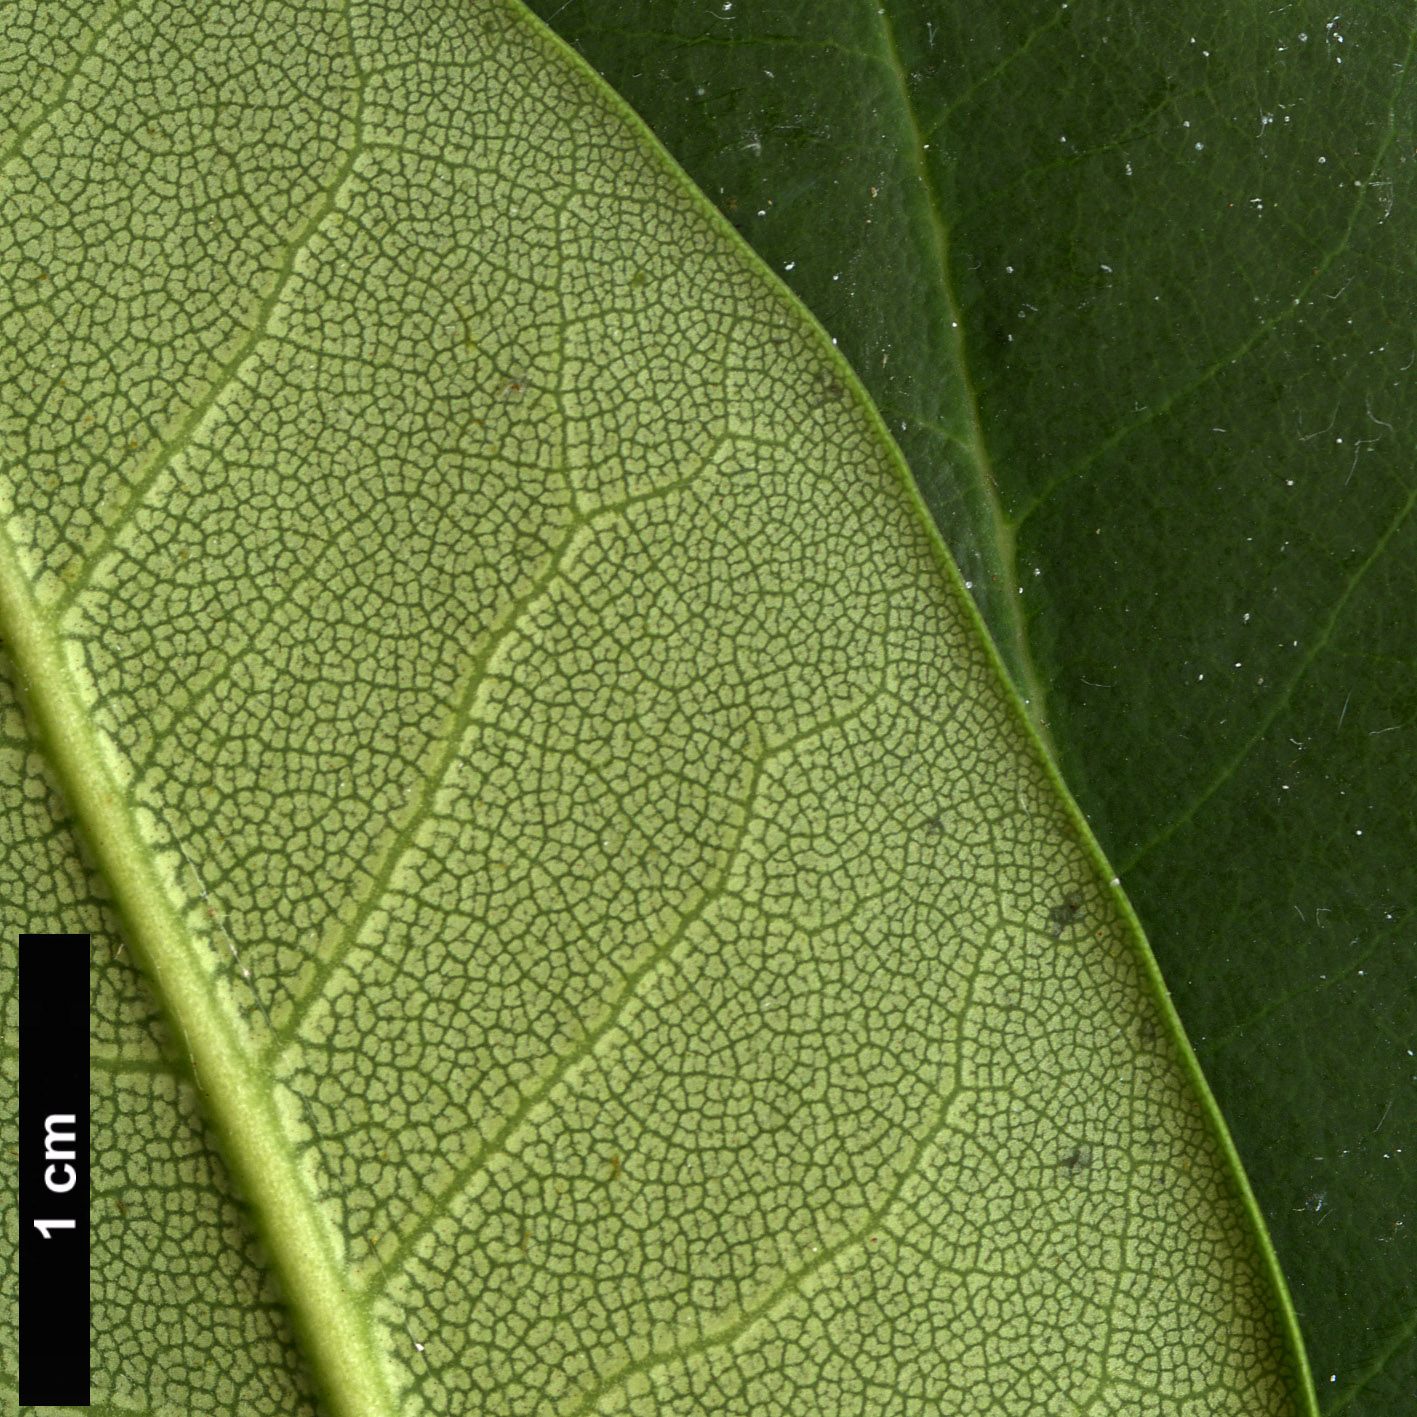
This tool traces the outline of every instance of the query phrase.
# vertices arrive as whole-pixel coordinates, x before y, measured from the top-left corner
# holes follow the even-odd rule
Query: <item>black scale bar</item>
[[[19,938],[20,1083],[19,1088],[19,1403],[23,1406],[88,1406],[90,1400],[89,935],[23,934]]]

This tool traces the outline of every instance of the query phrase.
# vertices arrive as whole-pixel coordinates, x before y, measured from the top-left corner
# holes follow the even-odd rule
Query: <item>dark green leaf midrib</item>
[[[926,154],[927,141],[909,92],[909,84],[887,8],[875,6],[875,19],[881,43],[881,60],[889,76],[917,185],[917,200],[929,235],[938,287],[951,322],[954,359],[965,403],[968,438],[949,435],[963,455],[970,481],[959,489],[965,494],[977,544],[991,568],[990,584],[978,588],[992,603],[991,624],[1000,653],[1013,676],[1037,733],[1048,743],[1046,695],[1032,659],[1021,609],[1016,562],[1016,528],[1002,507],[993,470],[993,463],[969,367],[964,320],[952,273],[949,227]]]

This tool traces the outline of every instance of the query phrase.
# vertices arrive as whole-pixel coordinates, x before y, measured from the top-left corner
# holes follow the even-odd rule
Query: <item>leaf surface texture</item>
[[[0,869],[5,927],[95,932],[95,1408],[98,1413],[752,1413],[1297,1413],[1306,1399],[1281,1291],[1233,1157],[1121,896],[1032,736],[898,458],[848,367],[613,98],[519,9],[486,0],[455,6],[37,10],[7,20],[11,80],[0,249],[10,280],[0,595],[8,673],[0,741],[10,815]]]
[[[675,5],[653,0],[534,0],[537,7],[637,108],[704,191],[833,333],[879,406],[1021,689],[1137,910],[1239,1148],[1293,1291],[1328,1414],[1407,1417],[1417,1400],[1417,1105],[1411,1051],[1417,1031],[1417,795],[1412,791],[1417,695],[1417,187],[1417,5],[1378,0],[1353,7],[1023,0],[985,6],[931,0]]]

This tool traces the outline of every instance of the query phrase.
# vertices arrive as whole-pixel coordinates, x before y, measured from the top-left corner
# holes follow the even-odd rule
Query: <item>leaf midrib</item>
[[[192,405],[175,434],[166,440],[87,553],[72,581],[66,576],[49,608],[40,607],[27,568],[39,577],[44,565],[24,555],[10,527],[0,526],[0,628],[30,725],[124,926],[125,938],[154,988],[174,1038],[183,1039],[192,1073],[234,1179],[280,1280],[295,1328],[332,1417],[394,1417],[398,1410],[372,1339],[367,1307],[347,1290],[336,1243],[280,1122],[273,1087],[215,991],[206,954],[174,903],[137,820],[136,805],[88,710],[80,673],[69,659],[59,629],[66,610],[162,471],[182,448],[261,338],[294,270],[298,252],[319,229],[356,162],[364,84],[351,34],[350,54],[358,80],[353,141],[313,209],[286,243],[277,275],[245,336],[203,398]],[[105,31],[98,30],[84,56],[97,48]],[[83,62],[64,81],[60,103]]]
[[[371,1339],[367,1310],[348,1293],[329,1228],[312,1199],[297,1156],[285,1138],[268,1078],[255,1066],[231,1016],[215,996],[201,947],[172,901],[138,825],[134,809],[88,713],[76,674],[68,665],[52,617],[41,612],[24,577],[20,553],[8,529],[0,527],[0,627],[29,718],[70,811],[125,926],[125,938],[153,984],[175,1038],[182,1037],[206,1109],[238,1187],[251,1208],[314,1371],[318,1375],[333,1417],[395,1417],[397,1410]]]
[[[1002,628],[1006,640],[999,648],[1017,680],[1019,693],[1036,733],[1053,753],[1046,722],[1046,696],[1034,665],[1019,602],[1015,531],[1001,504],[966,350],[964,324],[950,264],[950,233],[926,155],[926,137],[912,101],[893,26],[884,5],[871,4],[881,39],[882,59],[895,93],[911,164],[916,177],[940,294],[949,318],[953,358],[964,400],[969,433],[968,440],[956,440],[967,463],[980,533],[985,533],[981,555],[992,549],[997,583],[994,603],[1005,624],[993,626],[996,637]]]

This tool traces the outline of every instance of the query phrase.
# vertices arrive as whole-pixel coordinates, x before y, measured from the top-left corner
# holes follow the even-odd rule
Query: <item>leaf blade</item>
[[[63,478],[8,482],[28,544],[7,558],[6,641],[73,809],[197,1067],[262,1233],[302,1218],[323,1230],[312,1260],[272,1243],[284,1288],[349,1320],[312,1367],[330,1403],[587,1409],[615,1401],[755,1410],[841,1382],[875,1400],[1018,1408],[1163,1386],[1171,1403],[1222,1386],[1235,1412],[1295,1410],[1294,1380],[1272,1291],[1215,1123],[1188,1084],[1185,1055],[1084,829],[1056,789],[871,408],[818,331],[750,262],[610,100],[508,9],[487,5],[412,17],[378,12],[389,32],[288,33],[253,92],[275,106],[286,52],[330,57],[329,99],[282,121],[283,151],[319,153],[300,194],[238,204],[248,242],[225,262],[262,280],[204,305],[217,329],[186,352],[182,399],[154,380],[153,443],[125,464],[117,440],[87,450],[84,476],[107,520],[87,521]],[[111,201],[171,169],[131,155],[179,138],[178,105],[126,112],[131,145],[112,149]],[[210,268],[193,259],[123,315],[179,332]],[[165,1403],[128,1314],[103,1330],[112,1372],[158,1411]],[[23,372],[51,403],[31,427],[49,438],[69,396],[43,384],[44,355],[82,353],[58,319]],[[450,51],[480,79],[460,107],[406,101],[443,93]],[[362,1321],[378,1336],[342,1399],[335,1382]],[[219,1377],[192,1359],[187,1407],[220,1403]],[[50,270],[60,314],[87,270],[59,258]],[[189,202],[158,205],[177,244],[194,236]],[[1146,1351],[1141,1377],[1119,1371],[1121,1332]],[[873,1351],[874,1318],[890,1318],[901,1352]],[[154,53],[134,19],[126,75]],[[1213,1352],[1184,1337],[1224,1313]],[[1163,1218],[1133,1224],[1135,1181]],[[137,274],[115,234],[113,284]],[[1004,1328],[946,1321],[997,1307]],[[149,390],[137,376],[109,390],[119,404]],[[788,1363],[784,1344],[842,1351]],[[910,1275],[927,1279],[927,1308],[910,1303]],[[1071,1273],[1060,1300],[1045,1258]],[[155,229],[137,201],[126,229]],[[36,437],[27,472],[52,454]]]
[[[1417,829],[1409,794],[1414,616],[1411,310],[1417,290],[1409,190],[1414,34],[1411,7],[1273,10],[1257,29],[1225,5],[1137,8],[1019,3],[978,11],[934,3],[747,8],[572,4],[539,7],[643,113],[699,183],[830,328],[884,411],[1020,685],[1044,718],[1066,776],[1136,903],[1243,1154],[1287,1268],[1331,1411],[1402,1417],[1417,1362],[1411,1331],[1414,1266],[1397,1197],[1413,1189],[1407,1036],[1417,1027],[1410,920]],[[1004,525],[969,510],[974,474],[959,455],[960,368],[944,344],[959,321]],[[926,255],[936,223],[947,227],[948,269]]]

